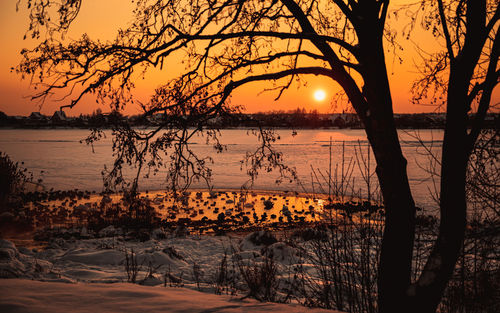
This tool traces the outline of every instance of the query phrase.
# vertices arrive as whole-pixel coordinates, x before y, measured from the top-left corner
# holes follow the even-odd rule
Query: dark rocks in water
[[[227,234],[225,230],[221,228],[217,228],[219,229],[214,230],[214,235],[217,236],[225,236]]]
[[[274,207],[274,203],[269,199],[268,199],[263,202],[264,206],[264,209],[269,210],[270,210]]]
[[[261,216],[260,220],[262,221],[266,221],[268,216],[267,217],[267,213],[264,212]]]

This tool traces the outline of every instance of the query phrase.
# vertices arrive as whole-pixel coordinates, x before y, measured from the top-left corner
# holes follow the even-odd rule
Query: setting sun
[[[326,97],[326,92],[324,90],[320,89],[315,91],[313,96],[316,101],[323,101]]]

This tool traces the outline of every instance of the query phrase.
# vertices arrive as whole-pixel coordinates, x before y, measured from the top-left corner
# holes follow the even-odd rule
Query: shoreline
[[[185,229],[189,232],[204,234],[221,234],[260,229],[278,230],[306,227],[327,221],[337,221],[342,218],[342,211],[355,217],[358,212],[374,213],[379,211],[380,206],[366,203],[359,199],[356,203],[352,197],[330,201],[327,194],[300,193],[287,191],[226,189],[207,189],[193,188],[180,193],[177,198],[172,197],[170,192],[163,190],[140,192],[138,196],[139,202],[132,205],[123,200],[123,193],[103,194],[74,190],[68,192],[56,191],[49,191],[38,193],[31,193],[32,198],[23,198],[23,206],[11,212],[12,222],[6,224],[2,232],[4,237],[24,246],[45,242],[53,238],[98,238],[101,231],[107,227],[122,228],[125,233],[133,230],[129,236],[137,236],[142,233],[156,229]]]

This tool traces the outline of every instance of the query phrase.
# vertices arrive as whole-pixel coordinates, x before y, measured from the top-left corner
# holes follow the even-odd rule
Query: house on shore
[[[51,121],[52,125],[67,125],[69,121],[64,111],[60,110],[56,111],[55,111],[51,118]]]

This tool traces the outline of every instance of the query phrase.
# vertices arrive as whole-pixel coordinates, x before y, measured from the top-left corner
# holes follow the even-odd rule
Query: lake
[[[23,166],[33,173],[36,179],[42,178],[44,187],[64,190],[77,188],[81,190],[103,190],[101,172],[105,165],[111,166],[113,161],[110,136],[94,145],[94,149],[79,142],[88,135],[90,131],[83,129],[0,129],[0,151],[6,152],[14,161],[24,162]],[[296,169],[300,181],[291,183],[287,180],[280,184],[276,184],[277,173],[262,170],[252,188],[259,190],[282,190],[302,192],[328,192],[328,173],[330,166],[330,149],[332,158],[332,177],[336,170],[338,183],[344,165],[344,173],[349,173],[349,184],[344,184],[345,193],[366,196],[366,187],[360,167],[354,163],[362,157],[366,160],[368,144],[364,131],[355,129],[330,129],[296,130],[296,136],[292,130],[282,129],[277,131],[281,139],[274,144],[275,149],[283,154],[285,164]],[[247,153],[255,150],[259,141],[245,129],[228,129],[221,131],[221,143],[226,145],[227,150],[222,153],[216,153],[213,147],[205,143],[205,138],[200,136],[194,139],[193,150],[200,156],[211,156],[214,160],[212,178],[213,187],[219,189],[238,189],[247,182],[246,168],[241,163]],[[431,164],[429,154],[423,144],[439,155],[443,134],[443,130],[400,130],[399,135],[404,153],[408,161],[408,172],[410,183],[417,205],[429,208],[437,207],[430,193],[435,190],[435,185],[428,173]],[[160,171],[158,175],[141,180],[140,190],[160,190],[166,188],[162,175],[166,171]],[[375,165],[372,154],[370,165],[372,185],[376,182]],[[206,188],[206,184],[194,182],[192,188]],[[440,183],[436,180],[437,188]]]

